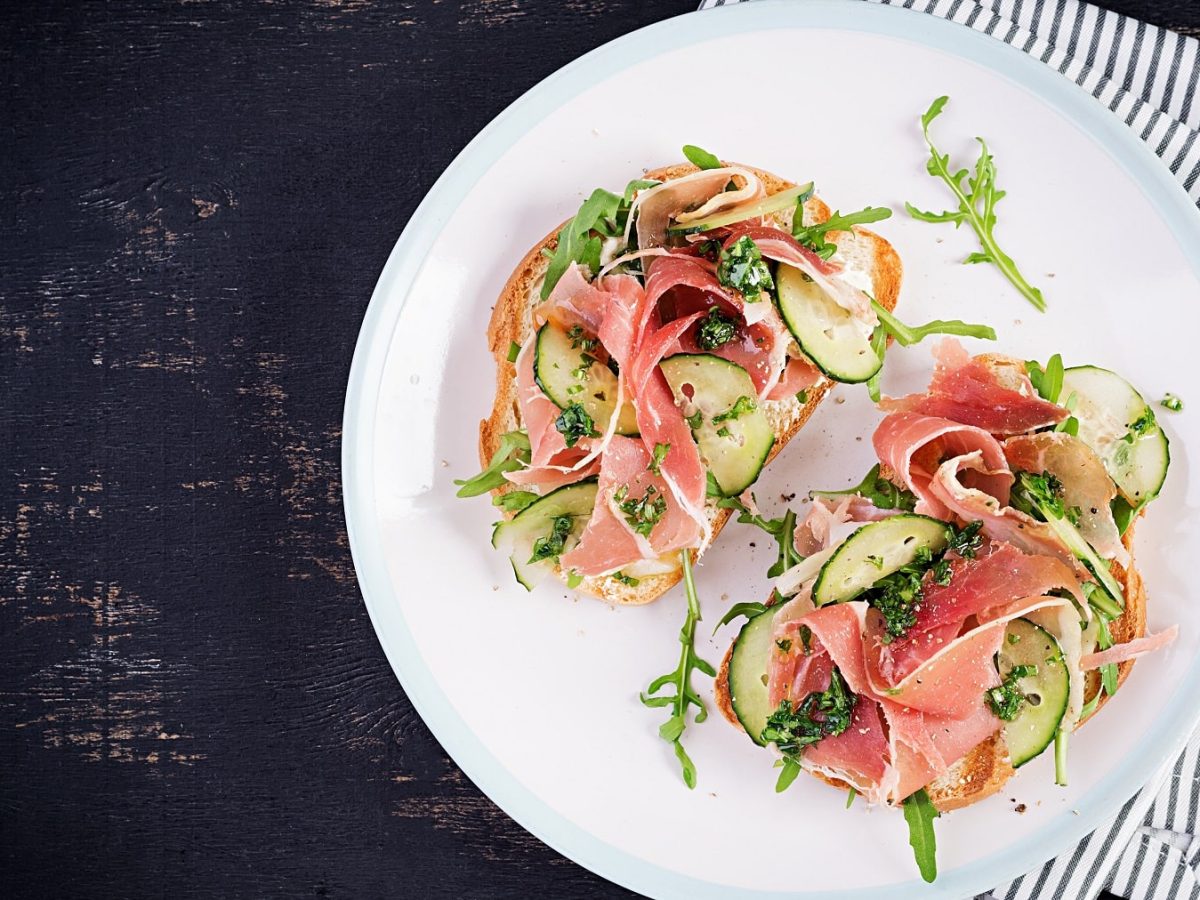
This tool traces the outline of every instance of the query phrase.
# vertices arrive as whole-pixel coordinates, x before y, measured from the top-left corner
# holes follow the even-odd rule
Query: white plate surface
[[[411,221],[377,287],[360,341],[347,401],[345,463],[347,517],[364,593],[384,647],[413,702],[467,774],[529,830],[605,876],[656,896],[708,896],[730,889],[797,895],[960,895],[988,888],[1041,862],[1110,816],[1178,747],[1196,716],[1200,607],[1192,601],[1193,561],[1200,557],[1200,491],[1190,471],[1200,390],[1196,370],[1198,217],[1158,163],[1088,96],[998,42],[916,13],[856,4],[756,4],[676,19],[603,48],[545,82],[507,111],[461,155]],[[1152,400],[1172,390],[1194,405],[1181,415],[1160,414],[1172,444],[1172,475],[1137,537],[1153,630],[1178,621],[1182,635],[1174,647],[1142,662],[1105,713],[1071,740],[1070,788],[1055,788],[1048,757],[1027,766],[997,797],[937,822],[941,879],[933,890],[918,883],[900,813],[844,806],[844,796],[806,777],[777,797],[771,758],[715,715],[684,735],[700,776],[696,791],[685,790],[669,747],[655,734],[665,712],[643,708],[636,694],[653,676],[674,666],[684,598],[679,587],[651,607],[614,609],[548,585],[527,595],[487,541],[495,513],[486,499],[456,500],[451,479],[477,471],[477,422],[489,411],[495,378],[484,335],[490,308],[516,261],[596,185],[618,190],[643,169],[675,161],[684,142],[803,181],[812,178],[828,203],[843,210],[886,203],[901,212],[878,226],[903,256],[906,274],[898,312],[910,323],[951,316],[995,325],[1001,350],[1039,360],[1060,351],[1068,364],[1093,363],[1126,374]],[[1050,304],[1040,316],[990,267],[957,264],[974,247],[971,233],[912,221],[902,212],[905,199],[927,209],[946,205],[946,189],[926,175],[917,116],[943,92],[953,99],[934,129],[943,150],[973,162],[972,135],[985,135],[999,163],[1001,239]],[[768,470],[755,490],[766,510],[779,513],[782,495],[848,485],[873,462],[869,438],[878,417],[861,388],[842,386]],[[731,523],[697,571],[704,612],[700,652],[716,663],[736,631],[708,636],[730,602],[763,599],[774,550],[760,532]],[[924,386],[931,368],[928,346],[889,352],[884,391],[897,395]]]

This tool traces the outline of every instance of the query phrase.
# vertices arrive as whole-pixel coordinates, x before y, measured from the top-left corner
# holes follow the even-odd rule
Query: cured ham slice
[[[636,218],[637,246],[644,249],[662,246],[666,243],[667,231],[673,218],[681,224],[697,221],[719,211],[763,197],[766,192],[761,180],[751,171],[741,167],[730,166],[715,169],[703,170],[639,192],[630,210],[630,223]],[[725,190],[732,180],[736,190]]]
[[[615,435],[601,459],[596,503],[593,513],[576,546],[561,557],[560,563],[564,569],[572,569],[584,576],[608,574],[636,560],[655,558],[664,553],[695,544],[698,533],[695,521],[673,499],[665,479],[649,470],[651,457],[640,440]],[[641,498],[651,489],[667,502],[661,517],[647,536],[637,533],[620,509],[615,494],[624,487],[626,497]]]
[[[1049,472],[1058,478],[1063,486],[1063,508],[1076,510],[1079,532],[1104,558],[1128,559],[1109,505],[1117,494],[1117,489],[1104,464],[1092,449],[1077,438],[1062,432],[1045,432],[1036,434],[1012,437],[1005,441],[1003,449],[1011,468],[1036,473]]]
[[[1114,646],[1106,650],[1084,655],[1079,663],[1084,670],[1096,669],[1106,665],[1124,662],[1161,649],[1172,643],[1178,635],[1178,625],[1173,625],[1165,630]]]
[[[1006,358],[983,356],[971,357],[957,340],[945,338],[936,345],[934,353],[938,363],[928,391],[899,398],[884,398],[879,407],[888,412],[910,412],[952,420],[959,423],[976,426],[992,434],[1009,435],[1021,434],[1065,420],[1069,414],[1067,410],[1038,396],[1021,364]]]
[[[1002,447],[989,433],[982,429],[941,418],[910,413],[894,413],[884,418],[874,433],[873,444],[879,459],[918,499],[916,512],[948,520],[955,511],[948,503],[945,491],[932,489],[934,476],[945,461],[978,453],[976,465],[969,466],[961,481],[964,487],[991,498],[997,507],[1006,506],[1013,477],[1009,471]],[[994,505],[983,499],[984,506]]]
[[[823,376],[813,363],[804,357],[788,357],[778,382],[766,394],[766,400],[784,400],[793,398],[801,391],[808,390],[817,384]],[[731,361],[737,362],[735,358]]]

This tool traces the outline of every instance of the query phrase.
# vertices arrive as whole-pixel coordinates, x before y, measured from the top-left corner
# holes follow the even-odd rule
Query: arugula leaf
[[[682,151],[685,157],[693,164],[703,170],[721,168],[723,163],[713,154],[695,145],[683,145]]]
[[[873,298],[871,303],[885,331],[903,346],[910,346],[918,343],[926,337],[933,334],[943,334],[972,337],[988,340],[996,340],[995,330],[986,325],[965,323],[960,320],[935,320],[920,326],[907,326]]]
[[[648,707],[671,707],[671,716],[659,729],[660,737],[673,745],[676,756],[681,766],[683,780],[689,789],[694,789],[696,782],[695,766],[683,748],[681,738],[686,726],[686,714],[690,706],[698,708],[693,720],[698,724],[707,718],[707,707],[691,685],[692,671],[697,670],[711,677],[716,677],[716,668],[697,655],[695,648],[696,625],[702,618],[692,568],[690,552],[686,549],[680,552],[687,600],[687,611],[684,624],[679,633],[679,641],[682,647],[678,664],[674,670],[654,679],[640,697],[642,703]],[[675,689],[673,694],[656,696],[660,690],[669,685]]]
[[[878,359],[883,359],[886,348],[888,333],[882,324],[875,327],[871,340],[871,347]],[[869,397],[873,403],[879,403],[881,399],[882,366],[866,383]]]
[[[855,788],[851,787],[849,789],[846,803],[845,807],[848,811],[851,807],[858,794]]]
[[[503,434],[497,448],[485,469],[470,479],[455,479],[454,484],[461,486],[455,495],[461,498],[477,496],[508,483],[503,474],[520,468],[530,460],[530,443],[526,432],[521,429]]]
[[[714,635],[723,626],[742,616],[750,620],[767,611],[768,607],[762,603],[754,602],[742,602],[733,605],[713,630]]]
[[[1026,371],[1034,388],[1042,398],[1052,403],[1057,403],[1062,390],[1064,377],[1064,368],[1061,355],[1056,353],[1049,359],[1044,367],[1036,361],[1026,361],[1025,366]]]
[[[827,260],[833,256],[837,249],[836,244],[826,241],[825,237],[829,232],[850,231],[853,226],[873,223],[887,219],[892,215],[892,210],[886,207],[878,208],[869,206],[856,212],[842,214],[838,210],[823,223],[805,226],[802,215],[798,214],[794,217],[792,232],[797,241],[813,250],[820,257]]]
[[[859,484],[845,490],[811,491],[810,498],[823,497],[828,498],[842,496],[858,496],[865,499],[878,509],[902,509],[908,511],[914,511],[917,500],[916,496],[909,491],[880,476],[880,466],[877,462]]]
[[[969,264],[992,262],[1017,290],[1039,311],[1045,311],[1046,306],[1041,291],[1028,283],[1013,260],[1000,247],[993,232],[997,221],[995,207],[1006,193],[996,187],[996,170],[993,158],[983,138],[976,138],[981,149],[973,174],[968,169],[953,170],[949,154],[939,154],[929,134],[930,123],[941,113],[949,98],[944,96],[935,99],[921,120],[924,139],[931,153],[926,168],[930,175],[941,180],[949,187],[957,201],[957,208],[938,213],[921,211],[910,203],[904,204],[911,217],[928,222],[953,222],[957,227],[965,221],[974,230],[983,250],[969,255],[965,261]]]
[[[1069,733],[1060,727],[1056,732],[1054,742],[1055,776],[1055,785],[1067,787],[1067,748]]]
[[[919,871],[924,881],[931,884],[937,877],[936,853],[936,839],[932,821],[940,816],[923,787],[904,801],[903,806],[904,816],[909,828],[909,839]]]
[[[776,783],[775,788],[775,793],[781,793],[787,790],[802,771],[802,768],[798,761],[790,757],[784,757],[776,762],[776,766],[782,769]]]
[[[759,528],[776,539],[779,549],[777,560],[768,570],[768,577],[774,578],[801,562],[802,558],[795,550],[794,537],[796,518],[795,512],[789,509],[782,518],[768,520],[757,514],[753,514],[737,497],[722,497],[716,504],[720,507],[738,511],[737,523],[748,524]]]
[[[516,490],[501,494],[493,498],[493,505],[509,512],[520,512],[539,499],[539,495],[528,491]]]
[[[549,264],[541,290],[541,299],[545,300],[573,261],[589,266],[594,276],[599,269],[599,259],[602,242],[600,238],[592,236],[591,231],[596,230],[609,235],[617,234],[616,217],[622,203],[622,197],[598,187],[584,202],[574,218],[559,232],[557,245]]]

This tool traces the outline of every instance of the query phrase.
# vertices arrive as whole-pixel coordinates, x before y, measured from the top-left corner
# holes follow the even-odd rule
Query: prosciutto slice
[[[742,167],[730,166],[696,172],[639,192],[630,210],[630,224],[636,219],[637,246],[644,249],[662,246],[666,243],[667,231],[673,219],[682,224],[696,221],[720,211],[763,197],[766,191],[760,179],[751,171]],[[725,190],[732,180],[735,184],[736,190]]]
[[[1173,625],[1165,630],[1114,646],[1108,649],[1083,656],[1080,663],[1082,668],[1086,670],[1096,669],[1106,665],[1124,662],[1161,649],[1171,644],[1178,635],[1178,625]]]
[[[601,459],[596,505],[577,545],[560,559],[561,566],[586,576],[608,574],[638,560],[655,558],[664,553],[695,544],[699,532],[692,517],[675,502],[665,479],[649,470],[651,457],[641,440],[615,435]],[[620,509],[615,494],[623,488],[626,497],[641,498],[651,489],[666,501],[666,509],[647,537],[636,532]]]
[[[971,357],[957,340],[945,338],[936,345],[934,352],[937,365],[928,391],[899,398],[884,398],[879,407],[888,412],[908,412],[952,420],[959,423],[976,426],[992,434],[1009,435],[1021,434],[1065,420],[1069,414],[1066,409],[1039,397],[1020,363],[1004,358],[985,356]]]
[[[1078,528],[1085,539],[1105,558],[1127,560],[1128,554],[1121,542],[1120,535],[1112,514],[1110,503],[1117,496],[1117,490],[1103,463],[1091,448],[1074,436],[1060,432],[1045,432],[1036,434],[1012,437],[1004,442],[1004,453],[1012,469],[1036,473],[1049,472],[1058,478],[1063,486],[1062,502],[1065,508],[1077,510]]]
[[[874,433],[873,442],[878,458],[918,499],[916,512],[948,520],[961,504],[942,487],[934,488],[934,478],[945,461],[969,457],[972,465],[959,464],[954,475],[966,467],[961,479],[962,486],[994,501],[980,500],[985,507],[1007,505],[1013,477],[1008,470],[1002,446],[985,430],[946,419],[910,413],[893,413],[883,420]]]

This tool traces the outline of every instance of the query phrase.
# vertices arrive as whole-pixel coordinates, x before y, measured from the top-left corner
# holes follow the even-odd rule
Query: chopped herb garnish
[[[498,487],[509,483],[504,477],[504,473],[516,470],[527,464],[530,458],[530,444],[526,431],[516,430],[502,435],[496,450],[484,470],[470,479],[457,479],[453,482],[461,487],[455,495],[462,498],[477,496]]]
[[[568,448],[573,447],[581,438],[598,436],[594,421],[581,404],[571,403],[562,412],[555,422],[555,428],[563,435],[565,443]]]
[[[801,390],[795,395],[797,401],[801,404],[806,404],[808,400],[808,394],[806,390]]]
[[[892,210],[888,208],[867,207],[861,210],[847,214],[835,212],[824,222],[807,226],[803,225],[803,200],[797,208],[793,223],[792,232],[797,241],[813,250],[823,259],[829,260],[837,250],[837,245],[824,239],[829,232],[849,232],[853,226],[873,223],[889,218],[892,214]]]
[[[510,512],[520,512],[539,499],[539,495],[528,491],[514,490],[493,497],[493,505]]]
[[[738,397],[732,406],[727,410],[712,417],[712,424],[716,425],[726,421],[735,420],[747,413],[757,410],[757,405],[754,399],[745,395]]]
[[[713,154],[697,146],[688,144],[683,146],[682,151],[685,157],[693,164],[703,170],[721,168],[723,163]]]
[[[711,351],[729,342],[736,336],[737,328],[736,322],[722,313],[718,307],[714,306],[709,311],[708,316],[700,322],[696,336],[696,343],[701,349]]]
[[[718,279],[722,285],[734,288],[740,292],[748,303],[760,301],[763,290],[774,290],[774,283],[768,266],[755,242],[748,235],[743,235],[728,247],[722,250],[717,271]]]
[[[509,349],[507,355],[507,362],[515,364],[519,355],[521,350],[521,346],[515,342],[510,342]]]
[[[854,787],[850,787],[849,789],[845,807],[847,810],[850,809],[858,794],[856,789]]]
[[[1140,437],[1158,428],[1155,416],[1152,409],[1147,405],[1143,411],[1134,421],[1129,424],[1129,430],[1123,439],[1126,443],[1132,444]]]
[[[874,555],[868,555],[867,560],[879,570],[883,569],[884,561],[882,557]]]
[[[953,551],[965,559],[973,559],[984,541],[981,532],[984,522],[977,520],[969,523],[961,528],[951,526],[951,534],[948,549]]]
[[[785,653],[789,652],[792,646],[792,640],[784,638],[775,640],[776,645],[781,651]]]
[[[909,841],[914,853],[914,857],[923,880],[930,884],[937,878],[936,851],[936,840],[932,821],[940,815],[923,787],[903,802],[904,817],[909,828]]]
[[[861,599],[866,599],[870,605],[881,613],[884,621],[884,633],[881,640],[886,644],[905,636],[916,620],[916,611],[923,597],[922,584],[924,569],[919,562],[914,562],[880,579],[862,595]]]
[[[648,537],[667,509],[666,499],[654,485],[650,485],[640,498],[628,497],[628,486],[622,486],[614,493],[613,498],[617,503],[627,522],[638,534]]]
[[[550,533],[538,538],[534,542],[529,563],[534,563],[548,559],[556,559],[563,553],[565,542],[570,533],[573,522],[572,517],[568,515],[554,517]]]
[[[953,574],[952,569],[948,561],[944,557],[935,563],[931,569],[933,582],[940,586],[945,587],[951,583]]]
[[[653,451],[652,458],[648,466],[649,471],[657,475],[661,475],[661,465],[666,458],[671,448],[670,443],[656,443]]]
[[[623,572],[619,571],[612,574],[613,579],[629,587],[637,587],[640,582],[637,578],[630,576]]]
[[[967,169],[953,169],[949,154],[940,154],[934,145],[929,133],[930,124],[942,111],[949,98],[944,96],[936,99],[921,119],[923,134],[931,155],[926,168],[930,175],[941,180],[949,187],[957,201],[957,207],[940,213],[924,212],[907,202],[906,208],[912,217],[927,222],[953,222],[957,227],[965,222],[974,230],[983,250],[971,254],[963,261],[969,264],[992,262],[1018,291],[1039,311],[1045,311],[1045,302],[1040,290],[1029,284],[1019,271],[1015,262],[1000,247],[993,232],[997,221],[995,207],[1006,193],[996,187],[996,170],[993,158],[984,140],[977,137],[981,150],[972,175]]]
[[[1183,401],[1176,395],[1172,393],[1165,393],[1160,403],[1161,407],[1173,412],[1181,412],[1184,407]]]
[[[573,349],[581,349],[586,353],[590,353],[598,345],[598,340],[594,338],[588,338],[580,325],[576,324],[571,327],[567,333]]]
[[[908,511],[914,510],[918,498],[909,491],[896,485],[880,475],[880,464],[875,464],[859,484],[845,490],[833,491],[811,491],[810,497],[860,496],[879,509],[902,509]]]
[[[1005,721],[1011,722],[1017,717],[1022,705],[1028,701],[1028,697],[1020,688],[1018,682],[1022,678],[1035,676],[1039,673],[1036,665],[1017,665],[1012,667],[1000,685],[987,691],[985,696],[989,707],[996,716]]]
[[[1007,644],[1014,645],[1020,642],[1021,638],[1020,634],[1012,633],[1007,634]]]
[[[686,726],[686,714],[689,706],[696,706],[695,723],[702,723],[708,714],[704,703],[691,685],[691,676],[694,669],[712,677],[716,677],[716,668],[696,654],[695,647],[696,625],[702,618],[693,575],[690,551],[681,550],[682,569],[687,599],[687,611],[684,624],[679,633],[679,641],[682,646],[679,662],[675,669],[653,680],[646,691],[639,696],[643,704],[649,707],[671,707],[671,716],[659,729],[659,736],[672,744],[681,767],[683,780],[689,788],[695,788],[696,774],[694,765],[682,746],[681,737]],[[675,688],[673,695],[653,696],[667,684]]]
[[[799,628],[799,633],[803,648],[804,655],[809,656],[811,653],[812,632],[810,627],[802,624]]]
[[[723,426],[717,430],[716,434],[720,437],[731,437],[731,432],[727,426]]]
[[[848,687],[838,668],[833,667],[828,688],[820,692],[811,692],[801,701],[795,704],[785,698],[770,716],[761,736],[763,743],[774,743],[783,755],[798,759],[806,748],[827,736],[838,736],[849,729],[858,697]]]
[[[583,576],[579,574],[576,570],[572,569],[567,572],[567,580],[566,582],[569,589],[576,589],[583,581]]]

